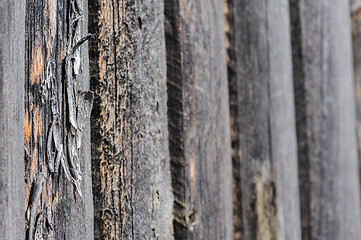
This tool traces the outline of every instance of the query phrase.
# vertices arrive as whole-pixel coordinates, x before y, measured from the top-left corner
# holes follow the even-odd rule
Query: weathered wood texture
[[[24,168],[23,157],[24,153],[23,146],[23,138],[24,134],[23,127],[24,85],[23,86],[24,72],[25,29],[25,0],[4,0],[0,2],[0,194],[0,240],[11,240],[24,239],[25,235],[23,222],[24,211],[23,213],[24,199]]]
[[[355,88],[356,110],[357,121],[356,124],[357,140],[357,144],[359,164],[359,175],[361,172],[361,114],[361,0],[351,0],[351,15],[352,25],[353,47],[354,74]]]
[[[93,213],[91,175],[89,120],[91,108],[92,93],[87,91],[89,87],[89,70],[87,44],[79,45],[81,38],[87,35],[87,0],[62,0],[56,1],[28,0],[26,4],[25,96],[25,197],[25,204],[23,212],[23,220],[26,225],[26,239],[93,239]]]
[[[352,61],[349,4],[347,0],[316,1],[310,0],[290,0],[291,5],[292,39],[297,122],[299,170],[302,224],[303,240],[324,239],[361,239],[359,176],[358,172],[355,121],[355,108]]]
[[[91,87],[95,94],[94,109],[92,115],[92,164],[94,189],[95,219],[95,238],[100,239],[173,239],[172,216],[173,197],[171,187],[168,142],[167,115],[167,98],[163,1],[130,1],[90,0],[89,4],[90,16],[90,32],[95,33],[95,39],[90,46],[91,66]]]
[[[203,1],[183,1],[174,0],[165,2],[165,18],[167,58],[169,135],[173,192],[175,197],[174,206],[174,230],[176,239],[233,239],[232,206],[232,169],[230,147],[229,111],[224,29],[223,1],[219,0]]]
[[[288,0],[279,0],[270,2],[245,0],[240,1],[228,0],[226,4],[227,30],[228,70],[231,112],[232,140],[232,151],[234,178],[234,214],[235,239],[277,239],[281,240],[294,239],[301,239],[299,203],[297,157],[294,102],[292,72]]]

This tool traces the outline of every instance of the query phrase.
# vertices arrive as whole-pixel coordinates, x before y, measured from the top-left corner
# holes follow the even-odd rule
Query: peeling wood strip
[[[28,210],[29,212],[28,230],[28,234],[27,239],[31,240],[36,239],[34,235],[35,234],[37,229],[36,226],[36,220],[37,212],[39,207],[40,197],[41,196],[46,178],[44,174],[40,173],[37,178],[36,182],[34,184],[33,189],[34,189],[30,196],[32,196],[29,202]]]
[[[54,168],[55,152],[53,152],[53,146],[52,148],[53,141],[54,123],[53,121],[49,130],[47,140],[47,158],[49,170],[52,172],[54,172]]]
[[[83,43],[91,38],[93,38],[95,37],[91,34],[88,35],[84,37],[79,40],[78,41],[73,47],[70,53],[71,55],[74,54],[74,53]]]
[[[30,237],[37,239],[91,239],[93,235],[92,199],[90,177],[90,162],[85,159],[90,158],[89,119],[91,108],[91,101],[85,103],[85,107],[78,106],[84,103],[79,102],[76,95],[79,91],[87,92],[89,87],[87,38],[82,39],[82,36],[88,36],[87,29],[87,1],[81,0],[72,0],[50,1],[35,0],[27,2],[27,9],[26,28],[27,32],[26,45],[26,102],[25,106],[26,146],[27,156],[24,161],[27,168],[25,173],[26,191],[29,196],[36,175],[42,172],[46,175],[38,211],[42,215],[37,215],[35,222],[35,229]],[[30,222],[30,213],[26,220],[28,226]],[[69,98],[73,100],[70,108],[68,102]],[[77,127],[78,122],[82,124],[81,129]],[[27,204],[32,200],[26,196]],[[68,143],[73,145],[68,149]],[[87,108],[86,112],[80,108]]]

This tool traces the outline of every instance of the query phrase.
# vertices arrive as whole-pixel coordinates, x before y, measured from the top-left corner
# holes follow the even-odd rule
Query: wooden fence
[[[167,239],[306,240],[361,240],[360,182],[361,144],[361,0],[331,0],[197,0],[1,0],[0,5],[0,193],[0,240],[80,239]]]

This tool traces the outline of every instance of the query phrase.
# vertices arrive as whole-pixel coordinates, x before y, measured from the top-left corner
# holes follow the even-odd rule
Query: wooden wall
[[[207,1],[169,0],[3,0],[0,4],[0,192],[0,239],[28,239],[143,239],[330,240],[361,240],[360,164],[361,160],[361,2],[357,0],[273,0],[211,0]]]

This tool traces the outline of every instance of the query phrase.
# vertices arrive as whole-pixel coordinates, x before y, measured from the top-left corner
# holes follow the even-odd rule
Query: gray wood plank
[[[167,71],[169,134],[173,191],[175,199],[174,204],[174,223],[175,239],[233,239],[232,204],[232,167],[231,158],[228,93],[224,28],[223,1],[218,0],[204,1],[183,1],[174,0],[165,2],[165,23],[167,58]]]
[[[22,216],[26,224],[26,239],[93,239],[93,204],[91,178],[90,143],[90,127],[89,123],[92,100],[92,93],[88,91],[89,87],[89,71],[87,43],[80,40],[87,35],[87,0],[44,1],[27,1],[26,9],[25,90],[25,123],[25,211]]]
[[[171,189],[168,142],[167,115],[167,98],[163,1],[138,0],[134,1],[90,0],[89,4],[90,16],[90,31],[96,36],[90,47],[91,67],[91,87],[95,94],[94,110],[92,114],[92,161],[95,216],[95,239],[173,239],[172,217],[173,197]]]
[[[357,143],[358,154],[359,166],[359,175],[361,172],[361,114],[361,0],[351,0],[351,5],[350,9],[351,11],[352,29],[353,43],[353,52],[354,74],[355,89],[356,111],[356,115],[357,119],[356,121]],[[360,178],[361,180],[361,175]],[[361,188],[361,183],[360,186]]]
[[[227,25],[228,29],[227,34],[228,63],[231,115],[234,179],[235,239],[301,239],[298,184],[297,151],[295,125],[295,114],[292,76],[291,45],[289,19],[289,8],[287,0],[267,1],[252,1],[246,0],[238,1],[228,0],[226,5]]]
[[[24,166],[23,162],[24,150],[23,146],[24,138],[24,122],[23,117],[24,107],[24,61],[25,39],[25,1],[5,0],[0,2],[0,193],[0,214],[2,218],[0,222],[0,240],[11,240],[24,239],[25,235],[24,226],[24,211]]]
[[[293,60],[296,102],[300,179],[302,230],[304,240],[321,239],[361,239],[360,224],[360,198],[356,138],[355,105],[352,61],[349,1],[345,0],[317,1],[307,0],[291,0]]]

